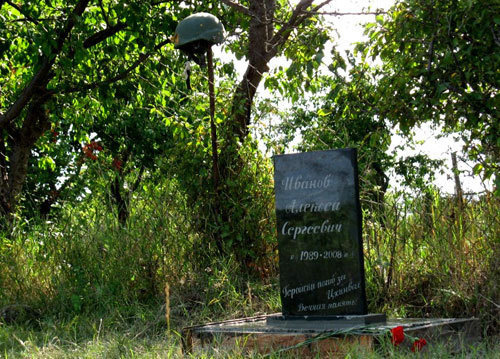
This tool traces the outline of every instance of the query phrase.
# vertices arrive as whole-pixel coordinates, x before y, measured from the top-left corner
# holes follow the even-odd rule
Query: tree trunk
[[[238,142],[243,143],[248,135],[251,121],[251,109],[258,87],[262,80],[265,73],[269,71],[269,62],[278,54],[279,50],[288,40],[292,32],[315,12],[307,12],[314,0],[301,0],[292,11],[288,19],[276,30],[275,23],[276,0],[249,0],[249,8],[239,9],[245,14],[250,16],[250,21],[247,54],[249,62],[245,73],[241,81],[235,89],[232,100],[229,118],[224,131],[219,135],[224,138],[219,165],[221,197],[227,196],[232,201],[220,201],[220,219],[215,224],[218,229],[229,223],[238,223],[242,218],[235,218],[235,205],[245,207],[252,194],[235,187],[239,180],[240,175],[246,164],[246,160],[240,157],[239,150],[240,146]],[[247,233],[237,233],[237,239],[230,240],[233,252],[242,263],[248,264],[254,260],[248,250],[256,240]],[[330,1],[325,1],[314,10],[317,10]],[[235,6],[234,2],[224,1],[231,6]]]
[[[457,158],[456,152],[452,152],[451,154],[452,164],[452,168],[454,177],[455,185],[455,195],[459,210],[462,210],[464,205],[464,201],[463,192],[460,179]]]
[[[122,195],[122,185],[118,173],[114,180],[111,184],[111,192],[113,200],[116,206],[118,218],[120,225],[125,226],[129,217],[129,198],[128,194]]]
[[[24,181],[27,174],[28,163],[31,147],[23,143],[16,143],[13,147],[10,162],[9,180],[7,188],[8,190],[7,196],[8,206],[13,212],[17,205]]]
[[[273,33],[273,22],[275,7],[275,0],[262,0],[260,1],[251,1],[249,9],[252,15],[250,20],[249,39],[248,53],[249,63],[243,78],[236,89],[233,97],[231,113],[233,127],[232,131],[242,142],[248,133],[248,127],[250,123],[250,118],[251,108],[255,94],[264,74],[269,70],[268,63],[275,53],[271,47],[271,40]]]
[[[46,100],[36,100],[29,108],[21,129],[12,128],[14,125],[8,126],[7,135],[10,139],[11,144],[8,154],[4,143],[5,138],[2,139],[2,145],[0,148],[4,152],[1,154],[2,170],[0,196],[0,214],[6,217],[10,221],[13,213],[15,212],[26,176],[27,176],[28,164],[32,148],[36,142],[51,125],[46,116],[43,105]],[[7,163],[6,157],[10,158]]]
[[[118,169],[114,179],[110,185],[111,193],[113,202],[116,206],[117,214],[119,223],[123,226],[125,226],[130,216],[130,202],[133,194],[138,188],[142,180],[145,169],[144,165],[142,165],[134,182],[125,187],[126,175],[131,171],[125,172],[122,168]],[[123,167],[131,154],[127,153],[123,155]]]

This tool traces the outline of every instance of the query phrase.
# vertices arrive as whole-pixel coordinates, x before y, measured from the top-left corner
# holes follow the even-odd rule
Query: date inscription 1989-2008
[[[347,258],[354,255],[351,253],[335,250],[325,250],[323,251],[301,251],[299,257],[298,257],[300,261],[312,261],[324,259],[325,260],[331,260]],[[292,260],[296,258],[292,255],[290,259]]]

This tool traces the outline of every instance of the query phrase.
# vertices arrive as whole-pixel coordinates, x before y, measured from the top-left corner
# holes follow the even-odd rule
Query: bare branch
[[[357,16],[368,15],[372,15],[389,14],[387,13],[389,12],[380,10],[381,11],[361,12],[323,12],[313,11],[307,12],[316,15],[320,15],[341,16]]]
[[[250,10],[246,7],[240,4],[234,2],[230,0],[221,0],[222,3],[227,5],[233,8],[237,11],[249,16],[251,16],[251,14]]]
[[[314,11],[307,11],[308,7],[312,6],[313,0],[301,0],[297,5],[293,11],[291,16],[287,23],[280,28],[280,29],[273,37],[270,41],[273,47],[273,51],[277,53],[277,48],[286,42],[292,31],[305,20],[310,17],[316,14],[318,10],[331,2],[333,0],[325,0],[320,4],[314,7]]]
[[[96,33],[86,39],[83,43],[83,47],[87,49],[99,43],[112,36],[126,27],[126,23],[118,23],[118,24],[107,28]]]
[[[294,29],[296,25],[299,21],[300,16],[303,14],[304,10],[312,4],[313,0],[301,0],[294,10],[290,18],[287,23],[283,25],[280,29],[273,37],[270,42],[275,49],[281,44],[285,42],[288,37],[290,32]]]
[[[36,24],[39,24],[38,20],[35,19],[30,16],[24,12],[22,8],[18,5],[12,2],[13,1],[5,1],[5,2],[25,16],[26,20],[27,20]]]
[[[19,22],[34,22],[30,19],[24,18],[20,18],[18,19],[14,19],[6,21],[12,23]],[[58,19],[54,17],[51,17],[47,18],[41,18],[37,19],[38,22],[53,21],[57,20]]]
[[[170,0],[166,0],[162,1],[152,2],[151,5],[154,6],[159,5],[165,3],[169,3],[172,1]]]
[[[331,2],[331,0],[326,0],[324,1],[320,4],[316,6],[315,5],[312,11],[313,12],[317,12],[322,8]]]

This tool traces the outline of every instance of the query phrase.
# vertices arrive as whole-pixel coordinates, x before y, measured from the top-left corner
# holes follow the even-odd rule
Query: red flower
[[[404,332],[404,330],[402,326],[398,326],[396,327],[391,329],[390,331],[392,336],[391,341],[394,346],[397,346],[403,342],[405,337]]]
[[[411,348],[412,352],[417,352],[421,350],[427,343],[425,339],[423,338],[415,340]]]

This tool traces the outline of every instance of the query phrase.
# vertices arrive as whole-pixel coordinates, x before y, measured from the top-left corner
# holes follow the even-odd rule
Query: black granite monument
[[[332,150],[274,156],[275,176],[274,174],[279,256],[282,315],[273,319],[284,320],[304,319],[310,320],[355,318],[359,323],[381,322],[385,320],[385,315],[367,315],[361,230],[362,219],[359,199],[357,157],[355,149]]]

